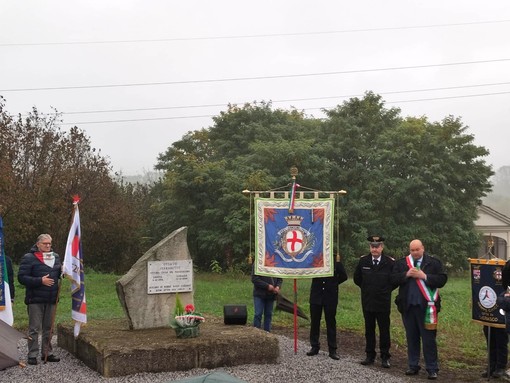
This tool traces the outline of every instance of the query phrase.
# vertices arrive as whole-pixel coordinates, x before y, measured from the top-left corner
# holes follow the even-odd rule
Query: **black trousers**
[[[500,328],[490,327],[490,341],[488,341],[488,326],[484,326],[483,331],[488,344],[489,357],[490,365],[490,372],[493,372],[497,369],[505,369],[506,371],[508,356],[508,334],[505,328]]]
[[[313,348],[320,349],[320,326],[323,309],[324,310],[327,333],[327,339],[329,352],[335,352],[337,348],[336,329],[336,317],[337,305],[322,305],[310,304],[310,318],[311,322],[310,333],[310,343]]]
[[[380,312],[373,312],[364,310],[365,330],[366,347],[365,350],[368,358],[375,359],[376,355],[376,322],[379,330],[379,345],[381,360],[388,360],[391,356],[389,351],[391,346],[390,329],[390,311]]]
[[[428,372],[439,372],[438,362],[438,358],[436,338],[437,330],[428,330],[424,328],[425,309],[418,305],[415,306],[411,306],[402,314],[403,322],[405,327],[408,351],[408,365],[410,369],[418,369],[420,360],[420,349],[422,345],[425,367]]]

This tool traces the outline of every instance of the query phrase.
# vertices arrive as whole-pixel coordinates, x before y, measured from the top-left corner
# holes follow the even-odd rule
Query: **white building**
[[[475,228],[482,233],[484,242],[479,251],[478,256],[480,258],[486,256],[490,253],[495,257],[506,260],[510,254],[510,218],[500,213],[485,205],[481,205],[478,209],[478,218],[475,222]]]

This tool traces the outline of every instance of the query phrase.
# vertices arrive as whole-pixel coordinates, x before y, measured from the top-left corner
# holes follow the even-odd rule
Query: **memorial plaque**
[[[189,292],[193,291],[193,284],[192,279],[193,267],[192,260],[175,260],[173,261],[149,261],[147,269],[148,271],[148,294],[161,294],[166,293]]]

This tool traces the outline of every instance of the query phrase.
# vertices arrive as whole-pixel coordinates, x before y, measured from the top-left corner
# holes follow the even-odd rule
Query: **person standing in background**
[[[411,241],[409,247],[410,251],[409,255],[396,261],[393,270],[391,278],[392,284],[399,285],[399,292],[395,301],[401,314],[406,333],[408,353],[408,368],[404,374],[409,375],[418,375],[420,368],[420,344],[422,344],[424,358],[429,379],[433,380],[437,379],[439,370],[436,338],[437,330],[437,315],[442,307],[438,289],[443,287],[447,281],[447,275],[441,262],[437,259],[427,254],[421,241],[416,239]]]
[[[252,271],[251,280],[253,284],[254,314],[253,327],[262,328],[262,317],[263,319],[263,329],[268,332],[270,332],[272,323],[272,316],[274,309],[274,305],[276,297],[279,293],[283,280],[280,278],[256,275],[254,271],[255,269],[253,264]]]
[[[494,378],[509,377],[506,371],[508,362],[508,347],[510,324],[508,321],[508,313],[510,313],[510,296],[508,290],[510,282],[510,260],[505,263],[505,265],[502,270],[502,286],[504,290],[502,294],[498,298],[497,302],[500,307],[506,311],[505,316],[506,328],[491,327],[489,336],[489,330],[488,326],[483,326],[483,331],[487,344],[487,348],[489,352],[489,371],[484,371],[481,375],[481,377],[486,378],[490,377]]]
[[[52,237],[48,234],[41,234],[37,239],[36,244],[31,248],[30,252],[24,255],[20,263],[18,274],[18,281],[26,287],[25,302],[27,306],[29,319],[28,364],[33,365],[37,365],[37,357],[39,353],[39,333],[42,328],[41,359],[48,362],[59,362],[60,358],[52,354],[52,348],[50,336],[52,321],[52,316],[58,297],[58,283],[61,273],[61,263],[58,254],[52,251]]]
[[[366,348],[365,346],[366,358],[360,363],[363,365],[370,365],[374,364],[376,355],[376,322],[379,329],[379,345],[382,368],[390,368],[390,348],[391,344],[390,329],[391,298],[392,290],[396,287],[391,284],[391,273],[395,262],[394,259],[384,254],[384,238],[381,236],[370,236],[366,239],[370,242],[370,253],[360,258],[354,273],[353,279],[355,284],[361,288],[361,300],[365,324],[365,330]]]
[[[327,338],[329,353],[329,357],[335,360],[340,360],[337,351],[337,337],[336,316],[339,294],[339,285],[348,279],[344,266],[341,262],[335,262],[334,275],[330,277],[320,277],[312,279],[310,295],[310,315],[311,319],[310,334],[310,339],[311,349],[307,353],[308,356],[313,356],[318,354],[320,349],[320,324],[322,315],[322,311],[324,311],[327,333]]]

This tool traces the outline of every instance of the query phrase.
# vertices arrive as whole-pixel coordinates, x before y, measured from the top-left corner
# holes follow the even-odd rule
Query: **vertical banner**
[[[10,289],[9,284],[4,247],[3,220],[0,215],[0,320],[5,322],[11,326],[13,325],[14,321],[12,306]]]
[[[72,302],[72,319],[75,321],[74,332],[75,339],[79,334],[81,325],[87,323],[87,306],[86,302],[84,278],[83,257],[81,238],[81,231],[79,210],[78,206],[79,200],[79,196],[74,196],[73,207],[73,218],[68,237],[63,265],[63,274],[70,279],[71,284]]]
[[[497,298],[504,290],[502,284],[502,270],[506,261],[499,259],[470,259],[471,269],[472,301],[472,320],[477,323],[487,326],[505,328],[505,316],[500,312],[500,308],[497,303]]]
[[[294,278],[299,277],[308,278],[332,276],[334,272],[333,245],[334,199],[330,198],[318,199],[302,199],[294,201],[291,214],[289,211],[289,199],[277,199],[255,198],[255,218],[256,222],[255,239],[256,244],[255,263],[255,273],[259,275],[276,276],[283,278]]]

